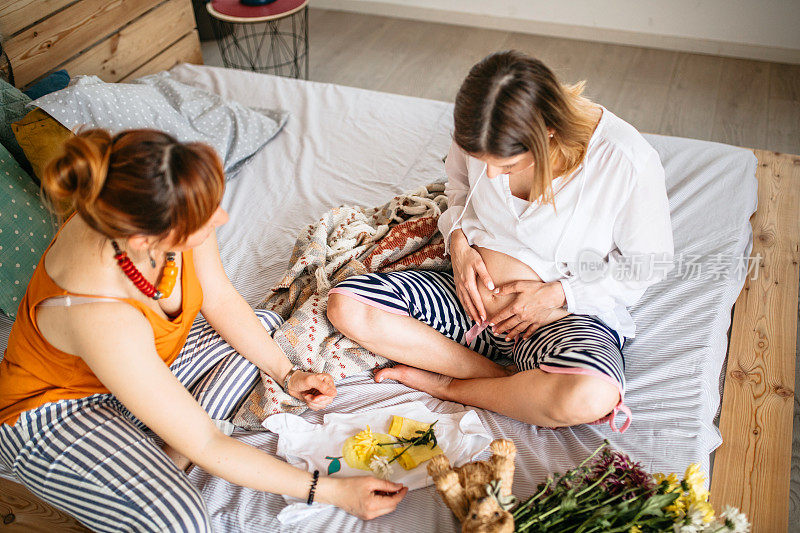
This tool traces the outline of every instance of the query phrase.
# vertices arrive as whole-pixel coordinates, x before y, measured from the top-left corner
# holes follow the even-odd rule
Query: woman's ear
[[[127,248],[137,255],[145,254],[152,248],[155,243],[155,239],[151,236],[139,235],[135,235],[127,238]]]

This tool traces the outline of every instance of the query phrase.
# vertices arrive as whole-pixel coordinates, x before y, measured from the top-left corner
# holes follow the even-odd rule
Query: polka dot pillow
[[[12,317],[16,315],[17,309],[25,293],[29,281],[44,251],[54,236],[54,226],[51,215],[40,199],[38,188],[27,173],[23,170],[5,147],[0,144],[0,187],[4,191],[0,197],[0,312]]]
[[[77,76],[69,87],[36,100],[34,104],[70,130],[83,126],[104,128],[114,132],[137,128],[155,128],[171,134],[181,141],[199,141],[211,145],[222,159],[225,171],[229,178],[274,136],[280,131],[289,116],[286,111],[248,107],[205,90],[178,82],[167,71],[141,78],[130,83],[105,83],[95,76]]]

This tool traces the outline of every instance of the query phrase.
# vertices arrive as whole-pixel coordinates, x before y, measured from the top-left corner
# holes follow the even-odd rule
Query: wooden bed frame
[[[757,279],[748,277],[734,307],[729,346],[720,424],[723,443],[715,452],[711,486],[711,503],[719,512],[726,503],[735,506],[748,514],[755,532],[770,533],[788,531],[789,505],[798,310],[798,282],[800,259],[800,156],[762,150],[753,150],[758,159],[758,209],[751,219],[753,230],[753,255],[762,257]]]
[[[788,529],[798,291],[800,268],[800,156],[753,149],[758,161],[758,210],[751,219],[754,235],[753,256],[762,256],[757,279],[748,278],[734,308],[720,424],[724,442],[715,455],[711,487],[713,505],[719,512],[726,503],[738,507],[749,515],[755,532],[774,533]],[[95,74],[109,82],[123,81],[169,68],[180,62],[203,63],[190,0],[7,0],[0,5],[0,33],[11,62],[17,87],[25,87],[55,69],[66,68],[70,74]],[[87,531],[76,520],[37,499],[21,485],[0,478],[0,531]]]

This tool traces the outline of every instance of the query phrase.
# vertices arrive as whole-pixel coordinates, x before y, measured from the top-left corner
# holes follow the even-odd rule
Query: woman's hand
[[[458,229],[451,234],[450,251],[457,297],[473,321],[479,323],[486,321],[486,313],[477,285],[477,277],[490,290],[494,290],[494,285],[480,254],[470,246],[462,230]]]
[[[319,410],[329,405],[336,396],[337,392],[332,376],[327,373],[316,373],[301,371],[297,371],[290,376],[286,392],[294,397],[305,401],[309,408],[313,410]]]
[[[493,331],[498,334],[506,334],[506,340],[510,340],[521,334],[523,340],[529,338],[536,330],[569,314],[567,310],[563,308],[565,304],[565,297],[561,283],[557,281],[548,283],[537,281],[520,280],[506,284],[495,290],[495,294],[502,295],[514,295],[513,301],[489,320],[493,325]]]
[[[337,478],[325,477],[320,477],[318,490],[319,500],[336,506],[353,515],[365,520],[369,520],[392,512],[408,492],[408,488],[400,484],[378,479],[373,477],[364,476],[360,477]]]

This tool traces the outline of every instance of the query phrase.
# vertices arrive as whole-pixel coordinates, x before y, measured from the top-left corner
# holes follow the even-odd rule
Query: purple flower
[[[623,499],[629,499],[642,494],[655,494],[656,486],[651,477],[642,467],[640,463],[632,461],[627,454],[605,447],[598,457],[588,465],[588,471],[586,475],[586,482],[591,483],[599,479],[613,467],[613,472],[604,479],[600,486],[611,495],[616,495],[631,489],[638,489],[627,494]]]

